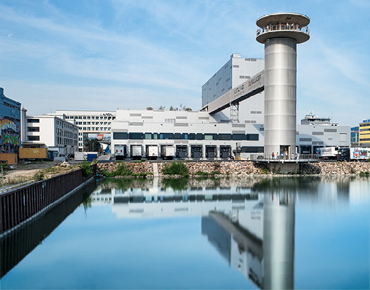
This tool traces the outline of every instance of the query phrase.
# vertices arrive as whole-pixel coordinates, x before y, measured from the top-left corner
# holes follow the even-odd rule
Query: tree
[[[172,111],[174,111],[174,109],[172,105],[169,110]]]
[[[147,107],[146,110],[153,110],[153,108],[151,107]]]
[[[192,109],[190,108],[186,108],[185,111],[192,111]]]
[[[100,142],[96,139],[91,139],[90,138],[88,147],[90,152],[99,152],[100,147],[101,149]]]

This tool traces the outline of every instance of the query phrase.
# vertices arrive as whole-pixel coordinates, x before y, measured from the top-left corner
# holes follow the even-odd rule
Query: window
[[[258,147],[248,146],[244,146],[241,148],[241,152],[244,153],[264,153],[264,147]]]
[[[186,139],[185,140],[189,139],[189,137],[188,133],[183,133],[182,135],[182,139]]]
[[[39,141],[40,140],[40,136],[27,136],[29,142],[30,141]]]
[[[145,133],[145,139],[152,139],[152,134],[150,133]]]
[[[204,138],[203,134],[201,133],[197,133],[195,137],[196,140],[203,140]]]
[[[247,137],[246,140],[254,141],[258,141],[259,139],[259,135],[257,134],[247,134],[246,137]]]
[[[174,139],[174,134],[172,133],[161,133],[160,135],[160,139]]]
[[[129,139],[140,140],[140,139],[144,139],[144,134],[142,133],[129,133]]]
[[[219,134],[219,140],[231,140],[231,134]]]
[[[174,133],[174,139],[181,139],[181,133]]]
[[[204,134],[204,140],[214,140],[214,134]]]
[[[39,119],[27,119],[27,123],[39,123]]]
[[[246,140],[246,135],[244,134],[233,134],[232,136],[232,140]]]
[[[39,132],[39,127],[28,127],[27,130],[29,132]]]
[[[124,140],[128,139],[128,133],[120,132],[113,132],[113,139],[116,140]]]

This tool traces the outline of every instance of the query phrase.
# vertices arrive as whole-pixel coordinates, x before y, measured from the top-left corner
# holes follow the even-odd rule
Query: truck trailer
[[[146,155],[148,159],[157,159],[159,154],[158,153],[159,149],[158,151],[158,145],[149,145],[147,146]]]
[[[37,159],[41,160],[44,159],[48,159],[48,148],[19,148],[19,159]]]
[[[161,155],[163,159],[173,159],[175,156],[175,147],[172,145],[163,145],[161,148]]]
[[[131,145],[131,157],[135,159],[140,159],[142,156],[142,145]]]
[[[338,151],[338,153],[337,160],[342,161],[365,161],[369,159],[370,159],[370,148],[340,148]]]
[[[338,154],[338,147],[325,147],[323,148],[316,148],[315,153],[320,157],[318,158],[325,159],[336,159]]]
[[[118,160],[123,160],[126,156],[126,146],[124,145],[115,145],[114,148],[114,153],[117,161]]]

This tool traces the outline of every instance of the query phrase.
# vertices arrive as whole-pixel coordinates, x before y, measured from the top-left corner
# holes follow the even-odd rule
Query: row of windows
[[[4,103],[4,105],[15,109],[20,110],[20,106],[18,106],[18,107],[8,103],[4,101],[3,105]]]
[[[28,127],[27,130],[29,132],[39,132],[40,130],[40,128],[38,127]]]
[[[39,123],[39,119],[27,119],[27,123]]]
[[[76,122],[76,125],[90,125],[90,124],[91,123],[91,125],[103,125],[103,124],[106,125],[108,124],[109,125],[112,123],[110,122],[102,122],[98,123],[100,122]]]
[[[100,127],[100,130],[99,129],[99,127],[79,127],[80,130],[94,131],[94,130],[96,131],[110,131],[111,127],[106,128],[108,127],[106,127],[102,128],[104,127]]]
[[[28,141],[39,141],[40,140],[40,136],[27,136]]]
[[[133,133],[117,132],[113,132],[113,140],[124,140],[131,139],[135,140],[150,139],[171,139],[194,140],[236,140],[240,141],[244,140],[257,141],[259,140],[259,134],[214,134],[192,133],[139,133],[131,132]]]
[[[86,119],[88,120],[92,119],[93,120],[115,120],[115,117],[113,116],[66,116],[66,119],[82,119],[86,120]]]
[[[370,123],[362,123],[364,124],[359,124],[359,127],[365,127],[370,126]]]

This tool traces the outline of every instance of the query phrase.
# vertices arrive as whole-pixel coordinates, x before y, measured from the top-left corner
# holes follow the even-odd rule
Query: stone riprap
[[[126,165],[128,169],[132,171],[132,173],[136,174],[145,173],[153,173],[153,167],[152,163],[148,162],[144,162],[132,163],[125,162],[124,164]],[[117,170],[117,167],[122,163],[116,162],[118,163],[98,163],[98,172],[106,171],[108,172],[112,172]]]
[[[316,163],[300,164],[300,172],[303,174],[326,174],[324,175],[331,174],[335,175],[346,174],[344,175],[353,174],[358,174],[362,172],[370,172],[370,162],[320,162]]]
[[[269,174],[273,174],[266,171],[266,167],[262,164],[255,163],[248,161],[234,161],[232,162],[186,162],[182,163],[188,168],[189,175],[197,175],[197,173],[205,173],[211,175],[216,174],[236,176],[243,176]],[[317,163],[300,163],[299,171],[294,174],[315,175],[319,174],[322,175],[339,175],[358,174],[362,172],[370,172],[370,162],[319,162]],[[146,173],[153,173],[153,164],[149,162],[131,163],[125,162],[126,166],[135,174]],[[104,170],[109,172],[116,171],[117,167],[120,163],[98,163],[98,169],[100,172]],[[163,177],[162,170],[165,164],[169,165],[170,163],[158,163],[158,174]]]

